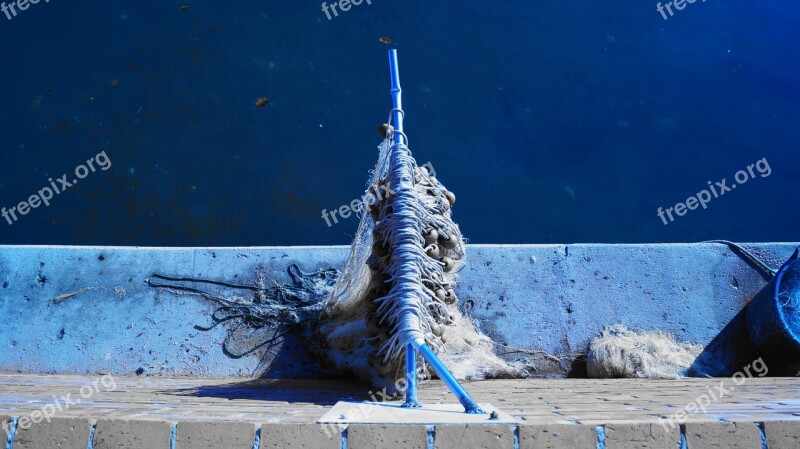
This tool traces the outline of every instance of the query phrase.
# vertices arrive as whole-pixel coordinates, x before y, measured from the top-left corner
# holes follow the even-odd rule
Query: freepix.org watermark
[[[106,391],[115,391],[117,386],[114,377],[107,374],[88,383],[82,386],[74,396],[70,393],[60,396],[52,396],[53,401],[45,405],[38,410],[33,411],[29,415],[21,416],[13,422],[3,422],[2,427],[8,439],[16,429],[28,430],[32,424],[39,424],[44,421],[50,423],[52,418],[58,414],[66,411],[73,405],[80,404],[82,400],[87,400],[103,389]],[[16,428],[11,427],[16,422]]]
[[[694,195],[689,197],[685,202],[680,202],[666,209],[659,207],[657,211],[657,215],[662,221],[665,226],[675,220],[673,213],[677,216],[684,216],[690,210],[695,210],[700,206],[705,210],[710,200],[718,198],[731,191],[739,185],[743,185],[751,179],[755,179],[757,171],[762,178],[768,177],[772,173],[771,168],[765,157],[755,163],[748,165],[746,169],[737,171],[734,177],[736,183],[729,186],[726,178],[712,184],[712,181],[708,181],[708,189],[704,189]]]
[[[688,4],[693,4],[697,2],[703,3],[707,0],[673,0],[669,1],[662,5],[662,3],[658,2],[656,7],[657,11],[661,14],[664,20],[668,20],[668,18],[672,17],[676,14],[673,10],[677,11],[681,11],[685,9]]]
[[[337,212],[341,219],[348,219],[352,214],[357,214],[364,210],[365,205],[373,205],[385,198],[395,193],[387,181],[387,183],[379,187],[375,196],[371,193],[367,193],[360,198],[355,199],[348,204],[345,204],[329,212],[326,208],[322,210],[322,217],[329,228],[340,221],[337,217]],[[428,162],[419,167],[425,167],[430,177],[436,177],[436,172],[433,167],[431,162]]]
[[[33,209],[38,208],[40,205],[49,206],[52,199],[57,195],[63,192],[77,183],[79,179],[84,179],[91,173],[95,172],[99,168],[104,171],[108,170],[111,166],[111,162],[104,150],[86,161],[86,165],[81,164],[75,168],[74,172],[75,178],[68,180],[68,175],[65,174],[55,180],[48,178],[51,186],[44,187],[24,201],[10,208],[2,207],[0,213],[10,226],[19,219],[18,214],[21,216],[26,215]]]
[[[725,395],[735,390],[736,386],[740,386],[744,384],[750,379],[754,377],[752,369],[758,377],[765,377],[768,373],[768,368],[763,359],[759,358],[743,368],[743,370],[733,375],[731,380],[734,385],[726,387],[726,381],[722,380],[715,386],[708,386],[706,392],[680,410],[674,413],[667,418],[659,418],[659,423],[666,433],[675,429],[676,425],[684,424],[690,415],[700,412],[706,413],[707,407],[725,397]]]
[[[17,16],[18,12],[26,11],[31,5],[35,5],[43,1],[48,4],[51,0],[16,0],[8,3],[4,2],[0,3],[0,10],[4,13],[8,20],[12,20],[12,18]]]
[[[352,6],[359,6],[366,2],[367,6],[372,4],[372,0],[340,0],[337,2],[333,2],[329,5],[326,1],[322,3],[322,10],[327,16],[328,20],[332,20],[333,17],[338,17],[339,12],[337,11],[337,7],[341,12],[346,12],[350,10]]]

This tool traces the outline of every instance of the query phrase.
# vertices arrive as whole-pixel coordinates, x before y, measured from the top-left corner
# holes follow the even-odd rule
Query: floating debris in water
[[[189,5],[182,5],[178,8],[182,11],[185,11],[191,8],[191,6]]]
[[[388,45],[394,44],[394,42],[390,37],[386,36],[383,36],[379,38],[379,40],[380,42]]]
[[[255,107],[258,108],[264,108],[269,102],[269,98],[265,97],[260,97],[255,100]]]
[[[118,80],[114,79],[113,78],[110,82],[110,86],[115,87],[119,84]]]

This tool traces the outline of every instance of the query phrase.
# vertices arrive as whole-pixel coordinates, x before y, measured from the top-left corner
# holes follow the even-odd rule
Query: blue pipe
[[[439,376],[451,391],[458,399],[461,404],[465,409],[465,412],[469,414],[486,414],[463,388],[453,376],[441,361],[430,348],[425,344],[421,344],[418,349],[422,355],[430,364]]]
[[[411,343],[406,346],[406,391],[405,395],[406,399],[402,407],[411,408],[420,408],[421,406],[417,399],[417,368],[416,351]]]
[[[399,68],[397,54],[397,50],[391,49],[389,52],[390,72],[391,80],[391,94],[393,101],[393,109],[392,113],[393,117],[393,128],[398,132],[395,136],[395,143],[400,144],[404,144],[403,123],[402,100],[402,91],[400,85]]]
[[[394,136],[395,144],[401,145],[405,143],[405,139],[403,131],[402,90],[400,86],[399,69],[397,54],[397,50],[393,49],[389,51],[390,72],[391,78],[391,94],[393,101],[392,119],[395,132]],[[407,344],[406,349],[406,400],[403,406],[410,408],[417,408],[421,407],[417,400],[416,352],[412,344]]]

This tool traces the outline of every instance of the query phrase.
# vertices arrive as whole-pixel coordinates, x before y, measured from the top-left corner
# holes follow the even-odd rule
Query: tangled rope
[[[205,297],[220,305],[211,315],[212,322],[209,326],[195,325],[198,330],[208,331],[223,323],[232,323],[222,344],[224,353],[233,358],[241,358],[278,339],[289,333],[316,321],[329,289],[333,287],[338,277],[338,270],[331,268],[308,273],[302,272],[297,265],[293,264],[287,269],[293,284],[280,284],[274,281],[271,287],[238,284],[202,278],[176,277],[154,274],[147,281],[149,286],[168,290],[174,293],[189,293]],[[235,351],[228,345],[241,328],[247,328],[252,330],[273,329],[275,333],[242,351]],[[212,285],[237,290],[245,290],[253,292],[252,298],[232,297],[227,298],[193,286],[192,284]]]

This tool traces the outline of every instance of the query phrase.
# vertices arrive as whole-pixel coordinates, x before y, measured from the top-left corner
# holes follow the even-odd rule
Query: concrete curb
[[[238,360],[227,358],[219,348],[226,332],[221,325],[208,333],[193,328],[197,324],[209,324],[214,305],[196,296],[178,296],[146,286],[144,281],[153,273],[200,277],[253,284],[257,273],[287,283],[286,267],[294,262],[306,271],[343,265],[348,247],[221,248],[136,248],[110,247],[0,246],[0,317],[0,346],[10,350],[0,352],[0,372],[14,373],[148,375],[168,376],[297,378],[314,376],[302,343],[290,336],[279,344]],[[469,245],[468,264],[457,292],[462,304],[474,304],[471,314],[481,329],[497,342],[509,347],[502,350],[508,358],[524,356],[536,362],[540,376],[566,376],[574,356],[585,352],[589,341],[607,325],[620,323],[636,329],[660,329],[674,334],[678,340],[707,345],[766,283],[762,276],[723,244],[579,245]],[[761,243],[746,246],[776,268],[791,255],[796,243]],[[552,357],[534,354],[540,350],[563,360],[555,364]]]

